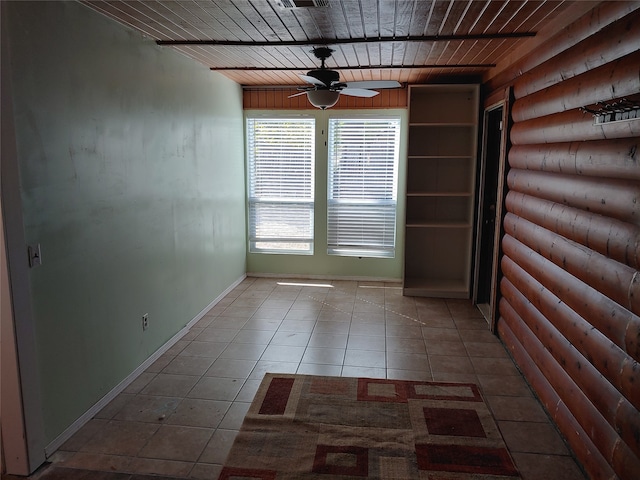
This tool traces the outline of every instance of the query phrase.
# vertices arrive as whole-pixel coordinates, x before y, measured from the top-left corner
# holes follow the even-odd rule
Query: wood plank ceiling
[[[311,52],[313,46],[328,45],[335,51],[327,63],[328,68],[339,69],[342,81],[375,80],[395,80],[410,84],[423,83],[443,75],[481,75],[574,2],[567,1],[461,0],[176,0],[108,1],[86,0],[85,4],[139,31],[168,48],[173,48],[245,86],[300,85],[299,74],[318,67],[320,63]],[[282,3],[301,4],[323,3],[327,6],[284,8]]]

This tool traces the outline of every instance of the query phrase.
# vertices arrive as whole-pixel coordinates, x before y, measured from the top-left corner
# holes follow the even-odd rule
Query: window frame
[[[327,147],[327,255],[373,258],[395,258],[397,247],[398,205],[400,157],[403,128],[403,120],[401,115],[352,114],[330,115],[327,119],[327,128],[328,132]],[[375,179],[378,187],[374,195],[383,195],[385,189],[391,191],[390,198],[369,198],[363,199],[349,198],[335,199],[335,175],[333,150],[335,146],[334,138],[335,132],[332,122],[348,122],[377,122],[388,121],[393,122],[392,171],[389,176],[388,166],[383,167],[387,170]],[[343,236],[341,245],[332,228],[332,212],[342,208],[347,212],[351,209],[354,218],[361,218],[369,210],[373,211],[378,210],[382,216],[393,216],[380,222],[379,216],[372,222],[362,222],[361,226],[370,231],[358,234],[357,229],[351,229],[351,233]],[[368,235],[370,243],[374,238],[373,230],[379,230],[378,245],[366,245]],[[350,245],[344,244],[353,241],[354,236],[361,236],[361,244]],[[352,188],[346,194],[356,197],[356,191]],[[346,190],[355,185],[344,185]],[[384,162],[374,164],[380,168]],[[389,184],[385,184],[385,179],[390,179]],[[364,152],[369,151],[365,147]]]
[[[285,115],[268,114],[264,115],[246,115],[245,120],[246,167],[247,171],[246,179],[247,203],[247,240],[249,253],[270,254],[306,255],[313,255],[315,248],[315,190],[317,127],[318,119],[311,115],[301,115],[291,114]],[[307,198],[297,197],[283,197],[261,198],[256,196],[255,188],[254,167],[255,156],[251,141],[256,139],[252,133],[252,122],[276,122],[296,122],[307,123],[310,130],[310,145],[306,154],[310,155],[310,166],[308,174],[304,174],[309,195]],[[307,207],[309,212],[307,229],[308,237],[261,237],[256,230],[257,224],[253,216],[257,214],[256,207],[260,205],[276,207],[280,206],[299,207]],[[305,243],[309,245],[307,249],[291,248],[258,247],[260,243],[282,244],[291,243]]]

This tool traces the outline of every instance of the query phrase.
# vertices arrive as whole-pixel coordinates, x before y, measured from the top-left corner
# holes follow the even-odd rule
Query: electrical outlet
[[[142,317],[142,325],[143,331],[147,329],[148,327],[148,313],[145,313]]]

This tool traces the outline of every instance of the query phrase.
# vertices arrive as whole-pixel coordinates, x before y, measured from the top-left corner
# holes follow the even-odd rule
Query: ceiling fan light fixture
[[[338,101],[340,95],[338,91],[324,90],[312,90],[307,92],[307,96],[310,103],[314,106],[323,110],[331,107],[335,105]]]

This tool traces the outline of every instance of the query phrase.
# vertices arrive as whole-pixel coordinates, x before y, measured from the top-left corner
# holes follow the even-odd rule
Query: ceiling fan
[[[347,82],[340,82],[339,74],[337,71],[326,68],[325,64],[325,60],[331,56],[333,49],[326,47],[317,47],[312,50],[315,57],[321,60],[321,65],[319,69],[311,70],[305,75],[299,76],[310,85],[298,87],[302,92],[289,96],[289,98],[301,95],[306,94],[310,103],[314,106],[323,110],[334,106],[337,102],[341,94],[346,95],[360,97],[372,97],[380,93],[371,89],[377,89],[396,88],[401,87],[400,83],[396,81],[379,80]]]

